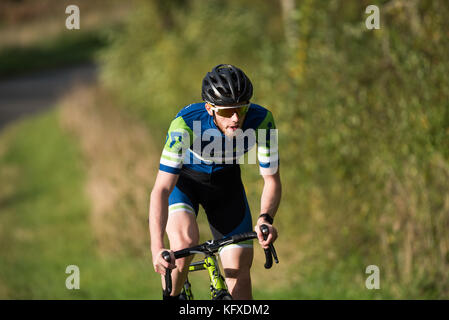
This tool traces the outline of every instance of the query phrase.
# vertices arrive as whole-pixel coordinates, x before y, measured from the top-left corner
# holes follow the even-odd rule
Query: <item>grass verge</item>
[[[0,175],[2,182],[0,190],[0,250],[1,254],[0,275],[0,299],[139,299],[160,297],[160,284],[148,282],[149,274],[152,270],[147,256],[141,257],[122,255],[100,256],[96,249],[96,243],[89,221],[90,204],[86,197],[84,184],[86,179],[84,164],[77,141],[60,129],[57,110],[22,121],[7,128],[0,136]],[[68,290],[65,285],[65,281],[68,276],[65,272],[67,265],[77,265],[80,269],[80,290]]]

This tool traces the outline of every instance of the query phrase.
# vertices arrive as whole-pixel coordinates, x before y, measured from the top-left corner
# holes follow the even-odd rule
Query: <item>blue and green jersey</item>
[[[257,158],[261,174],[273,174],[278,170],[279,160],[277,142],[277,129],[271,112],[262,106],[255,104],[251,104],[244,120],[240,133],[231,138],[226,136],[217,128],[212,117],[208,113],[203,102],[188,105],[181,110],[170,124],[160,162],[160,170],[178,175],[182,166],[199,172],[212,173],[222,169],[230,164],[243,163],[256,163]]]

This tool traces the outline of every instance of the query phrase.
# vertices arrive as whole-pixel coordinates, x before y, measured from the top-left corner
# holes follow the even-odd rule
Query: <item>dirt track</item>
[[[60,97],[73,87],[76,83],[82,83],[87,84],[95,82],[97,77],[97,66],[93,64],[86,64],[49,71],[45,71],[29,75],[0,80],[0,130],[9,123],[23,116],[31,114],[53,107]]]

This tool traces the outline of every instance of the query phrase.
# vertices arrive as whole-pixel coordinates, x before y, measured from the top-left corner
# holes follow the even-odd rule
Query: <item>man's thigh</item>
[[[196,245],[199,240],[199,235],[198,226],[196,220],[196,216],[198,212],[198,204],[194,199],[192,189],[185,186],[184,178],[180,177],[177,184],[170,195],[169,200],[168,217],[166,230],[170,243],[171,250],[178,250],[190,246]]]
[[[186,211],[178,211],[169,213],[166,230],[170,243],[170,250],[178,250],[198,244],[199,238],[199,232],[198,225],[196,221],[196,217],[194,213]]]

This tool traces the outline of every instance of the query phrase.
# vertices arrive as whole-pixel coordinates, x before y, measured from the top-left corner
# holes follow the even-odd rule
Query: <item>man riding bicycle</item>
[[[149,217],[152,257],[155,271],[164,276],[166,268],[172,269],[173,289],[170,297],[163,296],[164,299],[178,299],[193,256],[174,261],[173,251],[165,249],[163,231],[167,232],[171,250],[178,250],[198,244],[199,240],[199,232],[196,220],[200,203],[205,210],[214,239],[245,232],[252,231],[252,219],[240,173],[241,159],[257,144],[257,156],[259,163],[259,169],[264,181],[263,191],[261,197],[261,209],[255,228],[260,243],[264,249],[277,238],[277,231],[272,225],[281,197],[281,186],[277,145],[277,132],[271,112],[261,106],[250,102],[253,92],[252,83],[242,70],[229,64],[223,64],[215,67],[204,77],[202,85],[202,97],[205,102],[188,105],[179,112],[171,123],[161,157],[159,170],[151,195]],[[250,270],[253,258],[252,242],[228,245],[219,253],[229,291],[234,299],[252,299]],[[269,229],[269,236],[265,241],[258,227],[265,223]],[[166,250],[170,252],[172,262],[165,261],[160,253]]]

